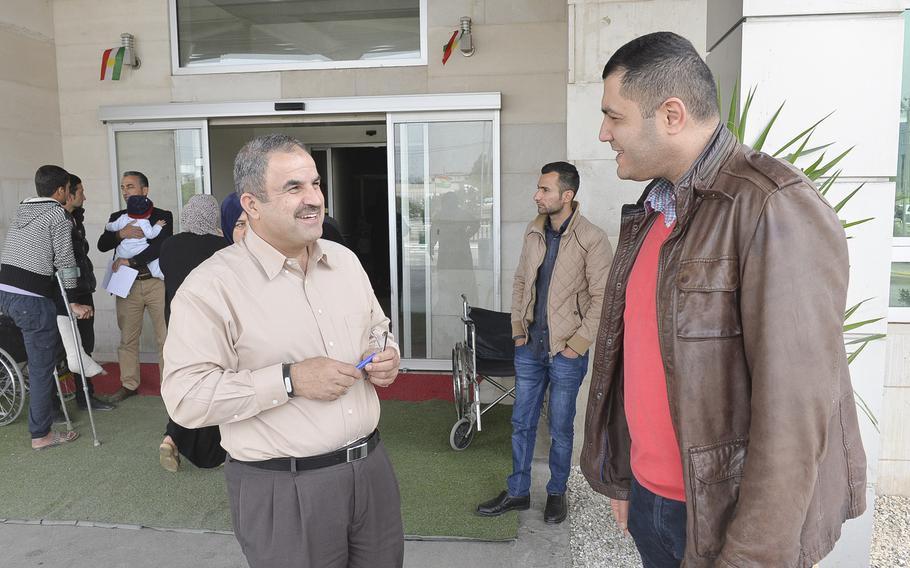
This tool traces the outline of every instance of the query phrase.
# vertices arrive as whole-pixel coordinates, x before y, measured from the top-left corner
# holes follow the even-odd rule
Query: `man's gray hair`
[[[238,153],[234,162],[234,186],[237,194],[250,193],[262,201],[268,201],[268,196],[265,186],[266,171],[270,154],[274,152],[291,152],[298,148],[306,151],[304,144],[297,139],[283,134],[270,134],[251,139]]]

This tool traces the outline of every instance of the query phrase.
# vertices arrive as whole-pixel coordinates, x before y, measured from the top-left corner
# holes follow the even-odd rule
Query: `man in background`
[[[115,272],[120,266],[129,266],[139,272],[126,298],[116,297],[117,324],[122,334],[118,352],[121,386],[108,400],[118,402],[136,394],[140,383],[139,341],[145,312],[148,311],[153,323],[159,354],[159,373],[163,365],[163,347],[167,332],[164,312],[165,300],[165,288],[163,280],[153,277],[147,264],[159,258],[162,243],[173,234],[173,214],[169,211],[154,207],[148,219],[150,225],[162,221],[166,223],[158,236],[148,240],[148,247],[131,259],[117,259],[112,267]],[[149,179],[139,171],[125,171],[122,177],[120,188],[124,203],[132,196],[149,196]],[[129,225],[118,231],[104,231],[97,242],[100,252],[112,251],[123,239],[144,237],[142,229],[135,225]],[[125,213],[126,208],[113,213],[108,222],[112,222]]]

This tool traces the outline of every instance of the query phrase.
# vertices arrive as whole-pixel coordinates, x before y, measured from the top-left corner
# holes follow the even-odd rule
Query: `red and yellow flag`
[[[460,31],[456,30],[453,33],[450,39],[444,47],[442,61],[444,66],[451,55],[460,37]]]
[[[108,49],[103,52],[100,76],[100,80],[119,80],[121,76],[125,51],[126,47],[122,47]]]

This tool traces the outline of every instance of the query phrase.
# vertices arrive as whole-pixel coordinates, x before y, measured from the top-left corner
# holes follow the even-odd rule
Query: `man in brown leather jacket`
[[[610,497],[617,522],[631,533],[647,568],[668,566],[741,568],[810,567],[832,550],[845,521],[865,511],[866,467],[842,334],[848,279],[848,259],[845,235],[837,215],[804,174],[788,164],[740,145],[719,119],[714,78],[689,41],[674,34],[663,32],[639,37],[619,49],[604,67],[603,123],[599,138],[615,149],[619,178],[651,182],[637,203],[623,207],[619,240],[605,293],[586,418],[581,466],[592,488]]]

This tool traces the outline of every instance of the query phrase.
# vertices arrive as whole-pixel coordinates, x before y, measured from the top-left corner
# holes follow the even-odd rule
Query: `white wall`
[[[0,242],[5,238],[7,228],[16,211],[16,204],[24,198],[35,196],[34,178],[35,170],[43,164],[64,165],[62,156],[55,55],[53,14],[49,0],[6,0],[0,13],[0,130]]]
[[[847,305],[870,298],[856,316],[856,320],[885,316],[887,312],[896,163],[903,27],[900,11],[902,3],[892,0],[820,0],[795,3],[778,0],[730,2],[726,0],[709,0],[709,11],[718,9],[718,17],[709,17],[708,36],[717,40],[707,61],[723,80],[722,93],[727,100],[734,80],[739,80],[741,98],[752,86],[758,89],[750,111],[745,141],[752,141],[783,100],[787,103],[764,149],[773,149],[830,111],[836,112],[818,128],[813,140],[819,143],[835,142],[827,156],[831,157],[853,145],[855,149],[840,163],[843,173],[828,197],[834,203],[862,182],[867,183],[859,195],[840,212],[846,220],[875,217],[870,223],[850,229],[851,283]],[[861,518],[848,523],[835,551],[821,564],[826,567],[867,565],[871,537],[874,490],[880,452],[880,435],[863,415],[859,416],[868,462],[869,488],[868,492],[869,511]],[[886,358],[886,342],[872,343],[851,367],[854,388],[881,421]],[[856,330],[863,333],[886,332],[885,321]],[[741,54],[738,72],[736,63],[737,53]],[[740,10],[731,8],[730,4],[739,4]]]

